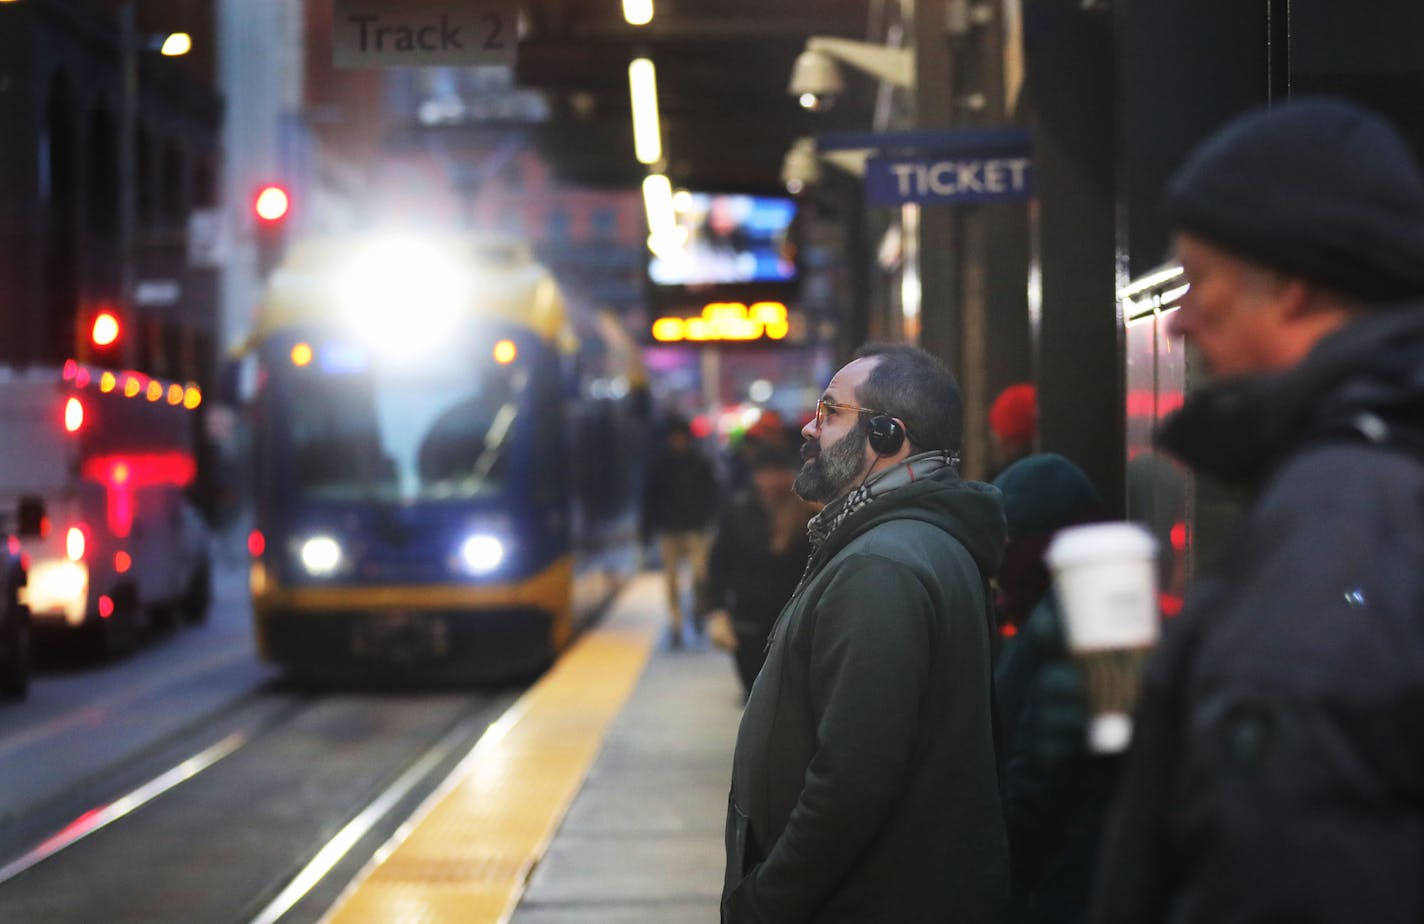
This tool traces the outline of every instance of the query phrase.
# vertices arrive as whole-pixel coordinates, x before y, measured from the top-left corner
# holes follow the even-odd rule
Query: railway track
[[[316,696],[271,685],[158,745],[140,751],[0,824],[0,921],[264,922],[316,920],[350,877],[514,699],[518,692],[398,693],[340,692]],[[70,720],[57,726],[82,735],[83,726]]]

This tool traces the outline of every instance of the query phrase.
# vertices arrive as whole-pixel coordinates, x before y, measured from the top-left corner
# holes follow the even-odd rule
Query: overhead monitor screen
[[[691,286],[754,283],[795,282],[796,276],[795,254],[787,238],[797,208],[793,199],[742,194],[682,192],[672,197],[679,244],[649,258],[649,276],[654,284],[664,286]]]

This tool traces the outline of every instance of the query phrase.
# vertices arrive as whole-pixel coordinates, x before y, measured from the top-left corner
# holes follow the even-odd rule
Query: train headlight
[[[328,577],[336,573],[344,561],[343,551],[339,542],[330,536],[320,535],[309,538],[302,543],[299,549],[299,558],[304,568],[312,577]]]
[[[459,559],[465,571],[474,575],[484,575],[495,571],[505,559],[505,543],[498,537],[485,533],[476,533],[468,536],[461,545]]]

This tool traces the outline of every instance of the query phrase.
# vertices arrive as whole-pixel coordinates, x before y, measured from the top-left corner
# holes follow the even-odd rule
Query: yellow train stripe
[[[345,891],[322,924],[444,924],[500,924],[509,920],[522,896],[530,873],[543,855],[591,767],[614,717],[618,714],[645,666],[655,639],[655,628],[605,627],[586,634],[549,673],[488,730],[452,774]]]

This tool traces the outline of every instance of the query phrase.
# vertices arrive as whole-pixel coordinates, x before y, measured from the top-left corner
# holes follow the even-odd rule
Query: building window
[[[180,225],[186,218],[188,207],[187,179],[183,154],[175,144],[170,143],[165,149],[163,161],[162,216],[169,225]]]
[[[523,164],[516,158],[511,158],[501,168],[498,173],[497,186],[504,190],[520,190],[524,188]]]
[[[106,109],[98,108],[90,115],[87,150],[88,158],[88,217],[91,230],[106,235],[118,232],[120,187],[117,129],[114,119]]]
[[[601,206],[594,209],[591,217],[593,234],[595,238],[601,241],[612,241],[618,239],[619,214],[617,208],[609,206]]]
[[[563,207],[549,208],[547,215],[547,238],[553,242],[567,242],[570,238],[570,215],[568,209]]]
[[[136,134],[136,202],[139,224],[146,225],[152,221],[153,213],[153,178],[154,168],[149,133],[141,128]]]

